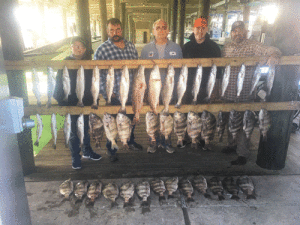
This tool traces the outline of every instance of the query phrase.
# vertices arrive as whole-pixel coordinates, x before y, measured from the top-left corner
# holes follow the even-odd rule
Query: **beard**
[[[114,35],[114,36],[110,38],[112,42],[119,42],[124,38],[122,36]]]

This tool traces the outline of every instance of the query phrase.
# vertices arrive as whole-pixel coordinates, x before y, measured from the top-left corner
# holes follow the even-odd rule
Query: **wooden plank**
[[[268,57],[240,57],[238,58],[206,58],[184,59],[168,59],[146,60],[60,60],[54,61],[48,60],[26,61],[4,61],[6,70],[31,70],[33,67],[37,69],[44,69],[48,66],[50,66],[54,69],[62,69],[65,65],[69,69],[78,69],[82,65],[86,69],[93,69],[96,65],[100,69],[106,69],[110,66],[114,66],[115,69],[120,69],[123,65],[127,65],[129,69],[130,68],[138,68],[139,65],[143,65],[147,68],[152,68],[156,64],[161,68],[166,68],[171,63],[176,68],[178,68],[185,64],[189,67],[197,67],[198,64],[200,64],[204,67],[211,67],[214,62],[218,66],[224,66],[228,64],[232,66],[238,66],[244,63],[247,65],[251,66],[255,65],[259,62],[265,62]],[[300,65],[300,56],[283,56],[280,61],[280,65]]]
[[[297,110],[300,108],[300,101],[292,101],[290,102],[263,102],[241,103],[226,103],[212,104],[190,105],[182,105],[180,109],[175,108],[172,104],[169,108],[169,113],[174,113],[175,111],[179,111],[183,113],[187,113],[190,111],[201,112],[205,110],[212,112],[219,112],[217,111],[230,112],[231,110],[242,111],[249,110],[258,111],[263,108],[269,111],[295,110]],[[72,115],[78,115],[82,113],[86,115],[90,113],[103,114],[105,113],[116,114],[120,108],[120,106],[102,106],[97,109],[93,109],[89,106],[84,107],[70,106],[52,106],[50,109],[45,106],[40,107],[36,106],[29,106],[24,109],[26,116],[38,114],[43,115],[49,115],[53,113],[57,113],[61,115],[64,115],[68,113]],[[147,105],[142,108],[141,114],[145,114],[149,111],[151,111],[150,106]],[[132,106],[126,106],[127,114],[133,114]],[[163,111],[164,106],[160,105],[158,111]]]

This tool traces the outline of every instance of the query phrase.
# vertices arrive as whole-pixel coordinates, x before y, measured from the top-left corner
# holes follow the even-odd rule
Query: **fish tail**
[[[175,106],[175,108],[181,108],[181,104],[178,102]]]
[[[177,145],[182,146],[183,146],[183,140],[178,140],[177,143]]]
[[[221,200],[225,200],[225,198],[221,193],[219,196],[218,194],[218,198],[221,202]]]
[[[263,134],[263,141],[266,142],[267,140],[267,135],[265,134]]]
[[[118,113],[122,113],[122,114],[126,115],[126,108],[125,107],[121,107],[118,112]]]
[[[79,101],[77,104],[78,107],[84,107],[84,105],[82,101]]]
[[[204,193],[204,197],[207,198],[209,198],[210,200],[211,197],[212,196],[207,193]]]
[[[37,140],[34,144],[35,146],[39,146],[39,141]]]
[[[197,103],[197,99],[194,99],[192,102],[193,105],[196,105]]]
[[[95,104],[94,104],[90,107],[93,109],[98,109],[98,106]]]
[[[165,196],[159,196],[159,202],[163,200],[166,200]]]
[[[141,207],[148,207],[149,205],[148,201],[144,201],[141,203]]]
[[[247,199],[256,199],[255,195],[253,194],[249,195],[247,195]]]
[[[111,208],[119,206],[118,205],[115,201],[111,203]]]
[[[192,197],[188,197],[187,200],[187,202],[194,202],[194,199]]]
[[[93,207],[94,205],[94,201],[88,198],[87,199],[85,203],[86,206],[89,207]]]
[[[142,214],[148,213],[151,212],[150,208],[148,207],[142,207]]]
[[[55,150],[56,148],[56,144],[54,142],[53,147]]]
[[[168,199],[174,198],[174,195],[170,194],[168,195]]]
[[[239,200],[240,199],[239,196],[235,195],[232,195],[231,199]]]
[[[123,208],[126,208],[131,206],[133,205],[129,202],[124,202]]]
[[[113,140],[111,148],[113,149],[117,149],[118,150],[119,149],[117,143],[114,141]]]

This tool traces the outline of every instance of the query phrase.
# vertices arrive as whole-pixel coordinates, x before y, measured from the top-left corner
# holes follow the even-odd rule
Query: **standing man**
[[[123,60],[138,59],[138,54],[136,49],[134,45],[130,42],[124,39],[122,35],[122,25],[119,19],[115,18],[111,18],[111,19],[107,21],[107,28],[108,40],[101,44],[96,51],[94,55],[94,60]],[[120,105],[119,96],[120,83],[121,79],[121,75],[122,71],[119,69],[115,71],[115,83],[112,97],[112,101],[111,101],[113,105]],[[101,74],[100,92],[107,101],[106,88],[106,82],[107,70],[103,70]],[[142,146],[136,143],[134,139],[134,126],[133,126],[130,139],[128,143],[129,149],[135,151],[142,150]],[[118,149],[111,149],[111,143],[108,139],[106,146],[110,155],[110,160],[113,162],[118,160],[116,153]],[[133,72],[132,70],[129,71],[130,83],[130,87],[133,79]],[[128,99],[128,101],[131,101],[132,88],[130,88]],[[133,119],[133,115],[127,115],[132,119]]]
[[[237,21],[233,23],[231,31],[231,42],[225,45],[222,51],[222,57],[244,57],[265,56],[269,56],[267,63],[268,66],[273,66],[278,64],[281,54],[280,50],[274,47],[265,46],[261,43],[256,41],[247,39],[247,30],[243,21]],[[236,141],[237,142],[233,141],[232,135],[228,131],[228,143],[227,147],[222,150],[223,153],[229,153],[236,152],[238,156],[237,160],[231,162],[232,165],[245,165],[250,154],[249,147],[250,143],[242,129],[237,133]],[[223,99],[227,102],[232,102],[236,100],[237,92],[237,77],[241,67],[231,67],[231,71],[229,83]],[[242,90],[240,95],[239,102],[246,102],[253,101],[253,95],[249,96],[250,91],[252,82],[252,78],[256,67],[246,66],[246,71]]]
[[[142,50],[140,59],[178,59],[182,58],[182,51],[179,45],[167,39],[169,33],[169,29],[167,24],[162,18],[153,23],[153,34],[155,38],[152,42],[146,45]],[[169,153],[173,153],[174,149],[171,145],[171,143],[166,143],[163,136],[161,141],[160,138],[157,138],[157,143],[165,149]],[[167,69],[160,69],[160,72],[162,84],[164,84],[167,72]],[[177,84],[179,73],[178,75],[178,70],[174,70],[176,71],[174,81],[175,82],[173,96],[176,96]],[[147,150],[148,153],[152,153],[156,152],[158,146],[156,145],[154,146],[149,146]],[[146,70],[145,73],[148,79],[151,70]],[[146,78],[147,86],[149,80]]]

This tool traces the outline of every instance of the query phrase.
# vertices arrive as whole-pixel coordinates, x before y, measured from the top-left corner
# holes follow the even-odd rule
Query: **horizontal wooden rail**
[[[175,108],[173,104],[169,108],[169,113],[174,113],[175,111],[179,111],[184,113],[188,113],[190,111],[201,112],[205,110],[212,112],[216,112],[220,111],[227,112],[231,111],[233,109],[237,111],[242,111],[249,110],[258,111],[263,108],[269,111],[295,110],[300,109],[300,101],[293,101],[289,102],[269,102],[235,103],[226,103],[210,104],[188,105],[182,105],[180,109]],[[95,113],[100,115],[105,113],[116,114],[120,108],[120,106],[100,106],[97,110],[93,109],[89,106],[81,107],[71,106],[52,106],[50,109],[45,106],[40,107],[36,106],[25,107],[25,114],[26,116],[38,114],[43,115],[49,115],[55,113],[62,115],[69,113],[73,115],[79,115],[80,113],[84,114]],[[150,106],[147,105],[142,108],[141,114],[145,114],[149,111],[151,111]],[[127,114],[133,114],[132,106],[126,106]],[[164,106],[159,106],[159,111],[163,110]]]
[[[238,66],[244,63],[247,65],[255,65],[260,62],[261,63],[265,63],[268,57],[241,57],[237,58],[207,58],[185,59],[170,59],[148,60],[59,60],[55,61],[51,60],[45,61],[46,60],[26,61],[4,61],[6,70],[31,70],[32,68],[41,69],[45,70],[47,66],[51,66],[54,70],[61,69],[65,66],[69,69],[78,69],[82,65],[86,69],[93,69],[96,65],[100,69],[106,69],[112,65],[116,69],[120,69],[123,65],[127,65],[129,69],[130,68],[136,68],[140,65],[144,65],[146,69],[147,68],[152,68],[156,64],[161,68],[166,68],[171,62],[175,68],[178,68],[185,64],[189,67],[197,67],[198,64],[200,64],[204,67],[210,67],[214,63],[218,66],[226,66],[228,63],[232,66]],[[300,56],[285,56],[281,58],[279,65],[300,65]]]

